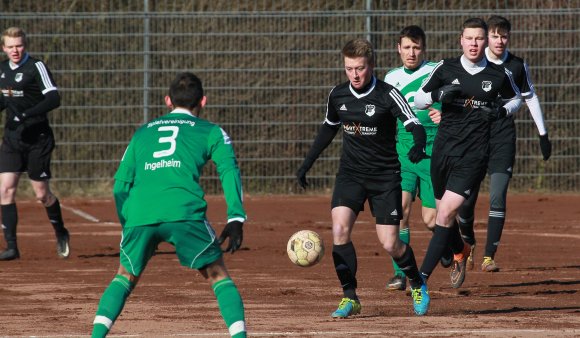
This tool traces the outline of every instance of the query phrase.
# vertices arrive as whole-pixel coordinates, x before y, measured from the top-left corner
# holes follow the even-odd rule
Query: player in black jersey
[[[382,246],[392,257],[409,279],[412,291],[414,310],[417,315],[426,315],[430,300],[425,282],[418,271],[414,254],[410,246],[403,243],[399,238],[399,225],[402,213],[400,165],[396,148],[397,118],[401,120],[406,129],[413,133],[415,144],[409,151],[409,159],[415,164],[426,157],[425,150],[426,139],[425,130],[400,92],[395,88],[376,78],[373,74],[375,63],[375,53],[372,44],[364,39],[355,39],[348,42],[342,50],[345,71],[349,81],[339,84],[331,90],[328,98],[326,115],[312,146],[297,174],[298,182],[304,189],[307,185],[306,174],[320,154],[332,141],[340,128],[343,132],[342,153],[331,204],[331,213],[333,225],[333,247],[332,254],[337,275],[343,289],[344,297],[331,317],[344,318],[360,313],[361,305],[356,293],[357,281],[357,260],[354,246],[351,240],[351,231],[359,213],[368,199],[371,211],[376,220],[376,231]]]
[[[0,63],[0,111],[6,109],[6,121],[2,143],[0,147],[0,199],[4,236],[7,243],[7,249],[0,253],[0,260],[10,260],[19,258],[16,231],[18,218],[15,197],[20,177],[23,172],[27,172],[36,197],[45,207],[49,219],[55,231],[57,242],[57,253],[62,259],[70,256],[68,231],[64,226],[59,201],[49,188],[49,181],[51,177],[50,164],[51,155],[55,145],[53,133],[49,125],[47,113],[60,106],[60,97],[50,71],[42,61],[32,57],[26,52],[27,42],[25,31],[16,27],[10,27],[2,33],[2,49],[9,59]]]
[[[517,110],[521,104],[521,98],[510,74],[503,68],[487,61],[484,55],[484,49],[487,44],[487,25],[481,18],[471,18],[464,22],[460,41],[464,53],[460,57],[442,60],[435,68],[423,86],[415,95],[416,108],[423,109],[437,101],[442,103],[442,113],[440,125],[434,143],[432,155],[431,174],[437,206],[436,227],[421,268],[421,273],[427,278],[436,266],[446,246],[450,245],[455,255],[451,275],[451,285],[456,288],[461,286],[465,277],[466,262],[471,247],[463,242],[455,219],[459,208],[485,174],[488,154],[490,125],[491,121],[504,118]],[[497,105],[498,94],[506,100]]]
[[[483,261],[481,267],[482,271],[491,272],[499,271],[499,267],[495,262],[494,257],[498,247],[504,225],[507,205],[506,200],[509,182],[512,175],[516,149],[516,131],[514,119],[510,117],[493,121],[491,127],[489,160],[487,166],[487,170],[490,176],[490,206],[488,218],[487,239]],[[510,36],[511,24],[506,18],[499,16],[492,16],[487,22],[489,31],[488,36],[488,46],[484,52],[489,61],[502,66],[510,71],[528,107],[540,135],[540,146],[544,161],[548,160],[551,155],[551,145],[545,125],[542,111],[529,74],[526,62],[507,50]],[[479,183],[473,190],[471,195],[459,210],[458,219],[460,228],[463,238],[473,248],[467,261],[468,269],[473,269],[474,261],[475,236],[473,231],[474,211],[478,195]]]

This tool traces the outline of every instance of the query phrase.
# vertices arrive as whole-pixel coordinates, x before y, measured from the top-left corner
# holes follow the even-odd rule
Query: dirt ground
[[[358,255],[358,291],[362,305],[362,314],[346,320],[332,320],[330,314],[340,302],[341,290],[333,268],[329,196],[245,196],[248,215],[242,250],[226,257],[226,264],[244,299],[249,335],[255,337],[457,337],[580,337],[580,195],[527,195],[511,194],[508,199],[507,222],[496,259],[502,270],[496,273],[484,273],[477,269],[481,262],[486,233],[487,198],[482,196],[476,212],[476,270],[469,271],[462,289],[450,288],[449,271],[439,266],[428,282],[433,303],[427,316],[420,317],[413,315],[411,299],[405,292],[385,290],[385,283],[392,274],[391,264],[376,237],[374,223],[368,210],[361,214],[353,232],[353,239]],[[0,263],[0,336],[73,337],[88,337],[100,296],[115,274],[119,259],[120,230],[112,200],[62,199],[65,220],[71,232],[72,256],[67,260],[58,259],[55,250],[55,239],[42,207],[31,200],[18,201],[20,222],[18,230],[21,260]],[[210,288],[198,273],[180,266],[170,245],[160,247],[111,332],[110,337],[211,337],[228,336]],[[321,233],[326,245],[326,255],[318,266],[303,268],[292,265],[286,255],[286,240],[299,229],[311,229]],[[411,242],[419,264],[423,260],[430,234],[419,222],[418,204],[414,209]],[[209,196],[209,217],[218,234],[224,226],[225,216],[223,199]]]

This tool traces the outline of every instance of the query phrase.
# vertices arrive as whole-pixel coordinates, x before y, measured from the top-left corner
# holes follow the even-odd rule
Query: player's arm
[[[341,123],[337,112],[334,105],[332,104],[331,99],[332,89],[327,102],[327,108],[325,121],[323,123],[320,127],[313,143],[302,164],[296,173],[296,175],[299,185],[304,189],[308,184],[306,178],[306,174],[320,155],[332,141],[338,132]]]
[[[121,225],[124,226],[127,220],[123,213],[123,208],[133,186],[135,174],[135,162],[133,138],[124,153],[116,173],[114,177],[115,181],[113,189],[113,193],[117,214]]]
[[[510,98],[506,100],[503,100],[502,104],[499,108],[500,113],[500,117],[513,115],[521,106],[522,102],[521,94],[509,70],[505,69],[505,75],[506,77],[504,81],[501,89],[500,94],[502,98]]]
[[[35,105],[23,111],[14,112],[16,117],[19,121],[23,121],[29,118],[45,114],[59,107],[61,103],[61,98],[56,86],[49,71],[46,67],[43,62],[39,61],[35,63],[36,71],[35,78],[44,96],[43,100],[42,100]]]
[[[400,119],[407,131],[412,133],[414,141],[414,146],[409,150],[408,155],[410,162],[417,163],[427,157],[426,152],[426,133],[424,128],[414,113],[412,109],[402,95],[396,88],[392,87],[388,94],[392,101],[391,112]]]
[[[211,159],[215,164],[222,186],[227,207],[227,223],[218,239],[218,243],[221,244],[229,237],[229,241],[228,245],[224,251],[233,253],[240,248],[243,240],[243,225],[247,217],[246,213],[243,206],[243,195],[241,175],[230,138],[224,130],[216,126],[210,134],[209,149]]]
[[[527,64],[524,61],[524,75],[525,79],[524,84],[521,89],[523,99],[524,99],[539,133],[541,152],[545,161],[549,159],[551,155],[551,151],[552,147],[545,124],[544,117],[538,97],[534,90],[533,84],[530,77]]]
[[[443,80],[441,68],[444,62],[442,59],[435,67],[420,89],[415,93],[414,100],[415,107],[418,109],[426,109],[436,102],[448,104],[453,102],[455,98],[461,95],[461,85],[447,84],[447,86]]]

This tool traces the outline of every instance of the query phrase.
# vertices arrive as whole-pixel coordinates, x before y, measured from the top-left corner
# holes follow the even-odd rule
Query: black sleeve
[[[48,91],[44,96],[44,99],[34,106],[28,109],[23,112],[27,118],[29,117],[33,117],[38,115],[45,114],[59,107],[61,99],[58,90]]]
[[[310,169],[313,164],[323,151],[332,141],[336,135],[339,129],[339,125],[330,125],[324,122],[319,129],[318,133],[309,151],[304,160],[302,167],[307,170]]]

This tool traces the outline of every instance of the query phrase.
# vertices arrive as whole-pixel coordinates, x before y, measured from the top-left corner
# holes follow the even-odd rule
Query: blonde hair
[[[21,28],[17,27],[8,27],[2,34],[1,41],[3,46],[4,44],[5,37],[16,38],[20,37],[21,38],[24,45],[25,47],[27,44],[26,33]]]
[[[358,38],[349,41],[342,49],[342,55],[345,57],[352,58],[363,57],[367,58],[368,64],[375,65],[375,53],[373,45],[367,40],[362,38]]]

